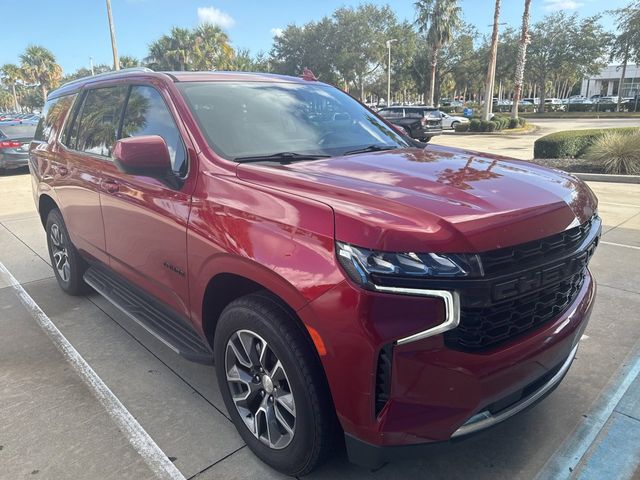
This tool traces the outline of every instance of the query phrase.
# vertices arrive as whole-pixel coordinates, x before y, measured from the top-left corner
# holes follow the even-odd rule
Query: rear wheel
[[[329,452],[336,422],[328,390],[319,361],[297,320],[275,299],[264,293],[256,293],[241,298],[228,305],[223,312],[216,327],[214,346],[215,363],[219,386],[227,409],[238,431],[252,451],[267,464],[284,473],[291,475],[305,475],[315,468]]]
[[[59,210],[53,209],[48,213],[46,224],[47,241],[50,259],[59,286],[67,293],[71,295],[80,295],[88,292],[88,286],[84,281],[83,276],[86,270],[86,264],[72,244],[62,216]]]

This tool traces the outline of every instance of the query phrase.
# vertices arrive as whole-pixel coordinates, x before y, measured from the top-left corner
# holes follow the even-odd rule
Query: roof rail
[[[110,76],[114,76],[122,73],[133,72],[153,72],[153,70],[149,68],[145,67],[132,67],[123,69],[101,73],[96,75],[87,76],[76,79],[66,83],[60,86],[59,89],[79,83],[88,80],[86,79],[101,78],[106,78]]]

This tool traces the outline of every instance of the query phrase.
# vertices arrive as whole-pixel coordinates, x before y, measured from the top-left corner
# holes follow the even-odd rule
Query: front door
[[[179,187],[172,188],[155,179],[125,174],[117,170],[112,162],[102,173],[101,200],[105,231],[106,247],[111,268],[184,316],[189,315],[186,248],[186,234],[191,198],[190,194]],[[151,85],[132,85],[130,90],[121,128],[121,138],[146,135],[158,135],[163,137],[169,149],[174,173],[179,179],[187,176],[187,156],[186,149],[173,116],[160,92]]]

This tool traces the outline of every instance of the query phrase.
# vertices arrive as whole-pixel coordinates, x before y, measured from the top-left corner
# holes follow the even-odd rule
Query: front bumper
[[[350,457],[356,463],[366,463],[363,458],[379,459],[372,463],[387,461],[389,456],[410,455],[425,444],[451,440],[488,427],[506,419],[540,400],[558,384],[570,366],[578,342],[588,322],[595,295],[595,283],[587,271],[582,287],[569,307],[557,317],[541,326],[492,348],[478,352],[466,352],[448,348],[441,334],[394,346],[392,352],[392,367],[389,399],[379,412],[375,407],[376,385],[376,367],[381,349],[403,337],[407,331],[417,331],[416,325],[439,325],[446,319],[442,300],[365,291],[345,281],[303,309],[303,319],[325,339],[327,353],[322,359],[338,416],[345,432]],[[364,457],[357,452],[367,452]]]
[[[568,357],[550,374],[543,377],[544,381],[533,383],[539,383],[538,389],[534,389],[520,400],[494,414],[487,409],[473,416],[453,433],[452,440],[487,429],[539,403],[558,386],[567,373],[577,353],[578,344],[571,351]],[[366,443],[348,434],[345,434],[345,443],[350,461],[358,465],[373,469],[378,468],[389,461],[418,456],[435,443],[426,443],[403,446],[390,446],[382,447]]]

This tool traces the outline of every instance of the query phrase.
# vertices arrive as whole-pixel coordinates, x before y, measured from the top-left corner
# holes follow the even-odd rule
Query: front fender
[[[207,193],[204,199],[194,200],[191,211],[187,236],[191,314],[193,323],[201,327],[204,296],[210,280],[221,273],[229,273],[243,277],[259,284],[277,295],[295,311],[327,291],[344,279],[338,267],[334,249],[334,217],[332,208],[319,202],[258,185],[243,182],[234,177],[209,175],[204,174],[197,189]]]

